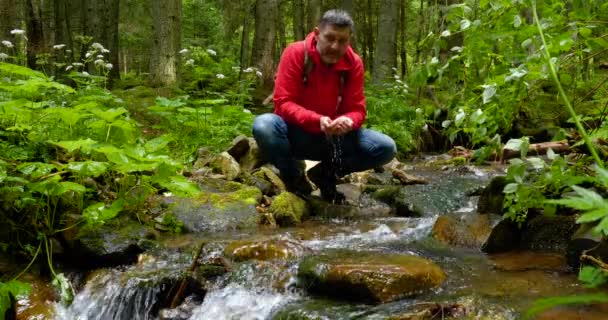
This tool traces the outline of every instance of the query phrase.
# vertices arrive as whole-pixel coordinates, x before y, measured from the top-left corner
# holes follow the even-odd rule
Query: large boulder
[[[289,192],[284,192],[275,198],[268,210],[272,215],[276,223],[281,226],[292,226],[301,223],[311,213],[307,202],[294,194]]]
[[[204,178],[198,183],[203,191],[201,195],[196,198],[189,198],[169,197],[165,199],[166,207],[165,214],[171,214],[184,224],[186,231],[197,232],[216,232],[237,229],[256,227],[258,220],[258,214],[256,210],[256,204],[262,199],[262,193],[258,188],[244,185],[233,181],[227,181],[220,179]]]
[[[380,303],[388,302],[414,295],[422,291],[439,286],[444,282],[446,275],[438,266],[429,260],[411,255],[385,254],[374,252],[362,252],[341,250],[325,254],[304,258],[299,265],[298,276],[305,288],[314,293],[336,297],[341,299],[347,298],[359,301]]]

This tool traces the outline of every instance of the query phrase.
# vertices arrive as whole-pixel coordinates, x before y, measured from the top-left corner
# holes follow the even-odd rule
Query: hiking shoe
[[[301,197],[308,197],[313,190],[313,188],[309,182],[307,181],[306,176],[303,174],[295,178],[289,177],[280,176],[285,185],[287,191],[295,194]]]
[[[323,163],[319,163],[307,172],[308,177],[319,189],[323,200],[336,204],[341,204],[345,202],[345,196],[341,192],[337,191],[336,185],[337,181],[335,170],[330,169],[326,167]]]

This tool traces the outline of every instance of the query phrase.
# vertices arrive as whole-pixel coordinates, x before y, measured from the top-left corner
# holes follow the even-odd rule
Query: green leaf
[[[48,78],[42,73],[37,71],[32,70],[32,69],[8,63],[0,62],[0,74],[21,75],[19,76],[32,77],[46,79]]]
[[[96,203],[89,206],[83,211],[83,218],[90,224],[95,225],[102,224],[111,219],[117,216],[122,210],[125,202],[123,198],[119,198],[119,199],[113,202],[111,206],[107,207],[105,203],[101,202]]]
[[[55,165],[51,164],[36,162],[27,162],[17,166],[17,170],[24,174],[33,178],[38,178],[47,175],[51,172],[56,169]]]
[[[584,283],[585,287],[591,288],[595,288],[600,286],[608,282],[608,273],[602,270],[595,267],[589,266],[584,266],[579,272],[578,279]]]
[[[526,313],[525,317],[529,319],[540,312],[553,307],[566,305],[573,304],[587,304],[608,302],[608,294],[604,293],[596,293],[594,294],[579,294],[572,296],[555,297],[547,298],[536,300]]]
[[[85,161],[83,162],[70,162],[67,166],[68,170],[75,172],[82,176],[86,176],[97,177],[103,174],[107,171],[108,166],[105,162],[89,161]]]
[[[128,113],[126,109],[122,107],[118,108],[114,108],[103,111],[98,109],[92,110],[91,111],[93,114],[107,122],[110,123],[114,122],[117,117],[125,113]]]
[[[0,282],[0,319],[4,319],[5,312],[11,307],[11,296],[17,299],[24,298],[28,296],[31,290],[31,286],[29,284],[21,282],[14,280],[4,283]]]
[[[580,35],[584,38],[588,38],[591,34],[592,33],[591,29],[583,27],[580,27],[578,31]]]
[[[602,208],[598,209],[592,210],[586,212],[582,215],[576,220],[576,223],[580,224],[595,221],[603,218],[607,216],[608,216],[608,208]]]
[[[51,283],[56,289],[60,292],[61,302],[65,307],[71,304],[75,296],[75,292],[69,280],[61,273],[58,273],[53,279]]]
[[[523,142],[521,139],[510,139],[506,144],[504,147],[506,149],[515,151],[519,151],[521,150],[521,146]]]
[[[597,234],[604,235],[604,236],[608,235],[608,215],[601,220],[601,222],[592,230]]]
[[[97,143],[96,141],[89,138],[88,138],[84,140],[80,139],[81,140],[66,141],[52,142],[52,143],[65,149],[70,153],[74,151],[82,148],[84,152],[88,152],[90,149],[90,147]]]
[[[70,191],[72,191],[76,193],[82,193],[86,192],[86,188],[82,185],[77,183],[67,181],[63,181],[58,184],[58,185],[53,191],[52,195],[58,196]]]
[[[166,148],[168,144],[175,140],[174,139],[171,135],[167,134],[153,139],[147,142],[144,147],[147,152],[149,153],[153,153]]]
[[[516,192],[519,185],[518,183],[508,183],[503,190],[503,193],[514,193]]]
[[[526,158],[528,159],[526,160],[532,165],[534,169],[539,170],[540,170],[546,167],[546,163],[541,158],[535,157]]]

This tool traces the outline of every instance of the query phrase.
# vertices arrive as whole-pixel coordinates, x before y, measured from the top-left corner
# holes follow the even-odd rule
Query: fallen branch
[[[599,268],[606,272],[608,272],[608,264],[599,259],[594,257],[595,256],[588,255],[584,253],[583,253],[580,258],[581,261],[585,261],[586,260],[592,263],[598,267]]]
[[[178,306],[181,301],[183,300],[183,296],[188,283],[188,275],[194,271],[198,265],[198,261],[200,257],[203,248],[206,242],[202,242],[199,247],[197,252],[191,264],[186,273],[186,276],[182,280],[179,287],[174,296],[170,305],[171,310],[172,309]]]
[[[533,144],[530,144],[528,150],[527,155],[541,155],[546,154],[549,149],[556,153],[565,153],[569,151],[570,147],[567,142],[568,141],[562,140],[564,141],[552,141]],[[501,160],[504,161],[508,159],[520,157],[521,152],[518,150],[505,149],[503,146]]]

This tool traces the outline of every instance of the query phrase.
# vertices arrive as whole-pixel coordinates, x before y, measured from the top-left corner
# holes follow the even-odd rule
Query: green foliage
[[[579,279],[586,287],[591,288],[596,288],[603,285],[608,282],[608,271],[600,269],[590,266],[585,266],[580,269],[579,275]]]
[[[602,293],[597,293],[593,294],[583,294],[572,296],[558,297],[554,297],[536,300],[533,305],[526,313],[525,318],[529,319],[544,310],[563,305],[589,304],[590,303],[603,303],[608,301],[608,294]]]
[[[12,305],[11,301],[11,297],[17,299],[24,298],[28,296],[31,290],[31,286],[26,283],[21,282],[14,280],[10,281],[5,283],[0,282],[0,318],[4,319],[3,318],[6,312]]]
[[[397,145],[398,150],[402,155],[416,150],[418,143],[418,138],[425,127],[426,117],[425,111],[420,108],[415,108],[408,104],[407,98],[409,94],[407,85],[402,82],[397,75],[395,77],[395,82],[389,86],[380,88],[368,88],[366,93],[367,99],[367,117],[366,122],[367,126],[384,133],[388,135],[394,139]]]

